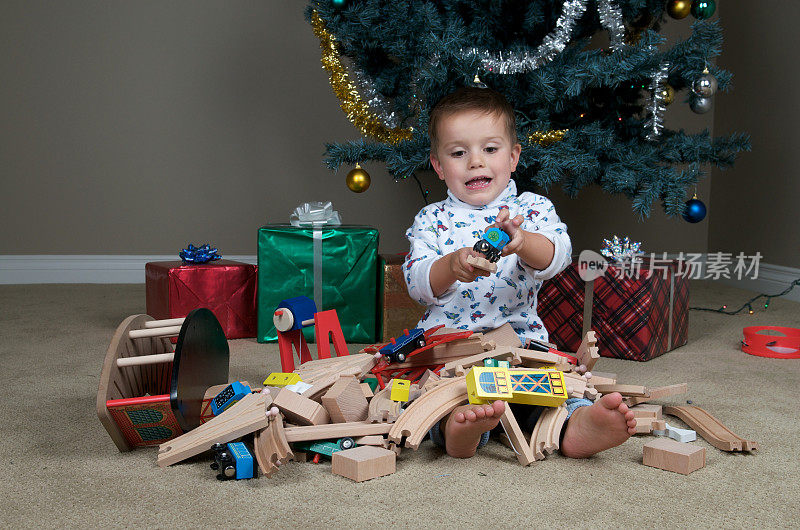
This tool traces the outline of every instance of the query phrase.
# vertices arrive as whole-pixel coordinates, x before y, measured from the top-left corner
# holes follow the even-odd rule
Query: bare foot
[[[604,450],[620,445],[628,439],[635,431],[636,421],[633,413],[622,401],[621,393],[615,392],[610,394],[604,395],[591,406],[581,407],[575,410],[568,421],[563,441],[560,447],[560,452],[565,456],[573,458],[586,458]]]
[[[457,458],[467,458],[474,455],[482,434],[496,427],[505,409],[505,402],[498,400],[491,404],[479,405],[464,405],[456,408],[450,413],[442,430],[447,454]]]

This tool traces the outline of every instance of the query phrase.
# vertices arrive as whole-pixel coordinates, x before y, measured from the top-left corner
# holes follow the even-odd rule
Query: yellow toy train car
[[[487,404],[499,399],[513,403],[557,407],[569,398],[562,371],[551,369],[513,369],[498,367],[473,367],[466,376],[469,402],[473,404]]]

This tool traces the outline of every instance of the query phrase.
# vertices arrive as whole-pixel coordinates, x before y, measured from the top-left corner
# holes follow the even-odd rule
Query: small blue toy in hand
[[[475,243],[473,250],[484,254],[489,262],[495,263],[500,259],[502,250],[510,240],[509,236],[502,230],[496,227],[489,227],[484,233],[481,239]]]

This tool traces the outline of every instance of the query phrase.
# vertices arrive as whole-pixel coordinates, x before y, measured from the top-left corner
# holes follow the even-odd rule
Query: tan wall
[[[800,56],[800,37],[795,23],[800,17],[800,4],[794,0],[772,0],[768,3],[750,2],[723,2],[721,16],[726,30],[727,44],[719,61],[735,72],[733,93],[720,95],[716,100],[715,129],[720,135],[735,131],[747,131],[752,135],[753,152],[744,154],[734,168],[724,171],[715,171],[713,175],[712,202],[709,235],[709,250],[751,254],[760,251],[764,262],[789,267],[800,267],[800,153],[796,145],[800,142],[800,106],[797,99],[797,91],[800,75],[795,62]]]
[[[176,0],[170,2],[109,0],[61,2],[6,0],[0,7],[0,71],[5,79],[0,85],[0,183],[4,206],[0,214],[0,254],[170,254],[190,243],[212,242],[225,254],[255,254],[256,228],[266,222],[284,222],[293,206],[308,200],[331,199],[346,223],[371,224],[380,228],[382,252],[405,251],[404,231],[423,202],[414,181],[394,183],[379,164],[366,164],[373,178],[370,190],[357,196],[343,185],[347,168],[333,175],[320,162],[325,143],[359,137],[343,115],[321,68],[318,42],[301,15],[305,2]],[[707,180],[698,189],[709,207],[711,220],[695,225],[665,217],[657,204],[650,219],[640,223],[627,200],[591,188],[572,201],[554,189],[550,194],[570,228],[576,250],[599,247],[603,238],[619,233],[642,241],[646,251],[706,251],[710,225],[715,244],[733,244],[740,230],[726,231],[728,212],[719,205],[728,201],[715,186],[712,204]],[[731,111],[717,125],[741,129],[769,129],[755,118],[769,104],[778,112],[797,109],[787,81],[761,97],[736,99],[752,118],[744,123]],[[666,126],[696,131],[712,125],[713,114],[693,115],[680,97],[666,115]],[[745,17],[740,23],[725,20],[729,49],[747,49],[735,43],[738,31],[766,33],[763,25],[780,22],[769,18],[751,28]],[[750,68],[769,53],[754,53],[752,59],[722,61],[736,71],[741,90]],[[444,187],[430,174],[420,176],[436,201],[444,196]],[[762,200],[750,196],[750,203],[766,207],[784,191],[777,186]],[[675,36],[687,31],[690,21],[671,21],[667,32]],[[724,176],[754,171],[754,156],[749,154],[742,166]],[[795,71],[775,57],[772,77]],[[777,182],[787,178],[788,170],[769,173]],[[767,84],[763,79],[748,81],[752,86]]]

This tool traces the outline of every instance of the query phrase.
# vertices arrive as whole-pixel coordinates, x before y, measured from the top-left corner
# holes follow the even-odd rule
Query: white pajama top
[[[537,312],[537,294],[544,280],[555,276],[570,264],[572,249],[566,226],[558,217],[551,201],[543,196],[529,192],[518,195],[513,178],[505,190],[491,203],[481,206],[470,205],[456,198],[448,189],[448,199],[425,206],[416,216],[406,235],[410,242],[410,251],[404,262],[404,275],[410,296],[429,308],[417,326],[427,329],[443,323],[447,328],[466,329],[477,332],[493,330],[508,321],[523,341],[528,338],[548,341],[548,334]],[[550,265],[544,270],[534,269],[525,263],[515,254],[503,257],[497,262],[497,272],[487,277],[480,276],[474,282],[466,283],[457,280],[442,296],[434,297],[430,284],[429,275],[432,264],[441,257],[463,247],[472,248],[503,207],[508,207],[511,219],[520,214],[524,220],[520,228],[529,232],[542,234],[554,243],[555,251]]]

